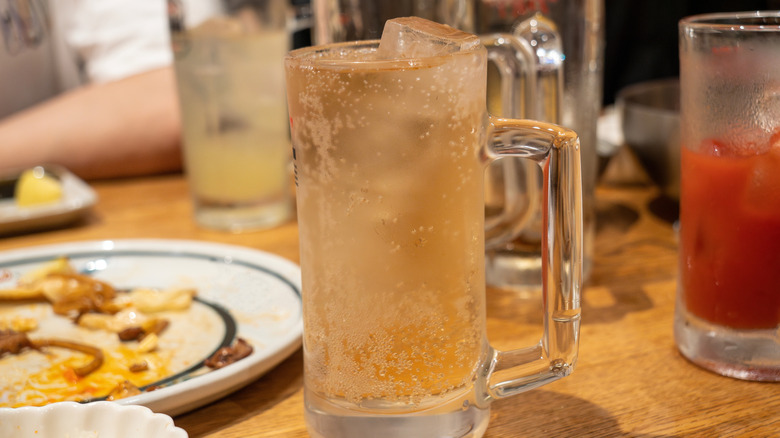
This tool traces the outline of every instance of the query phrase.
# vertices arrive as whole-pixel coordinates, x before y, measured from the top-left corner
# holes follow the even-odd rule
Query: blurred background
[[[605,8],[605,54],[603,100],[605,106],[614,103],[617,92],[626,85],[657,78],[677,76],[679,67],[678,58],[666,56],[670,50],[677,51],[677,23],[683,17],[699,13],[758,10],[780,9],[780,0],[666,0],[646,1],[624,0],[604,0]],[[311,0],[289,0],[291,15],[295,17],[291,35],[293,47],[297,48],[311,45],[312,7]],[[3,22],[2,30],[6,31],[7,23]]]
[[[669,52],[677,53],[678,35],[677,24],[682,17],[701,13],[780,9],[780,0],[667,0],[645,1],[623,0],[605,0],[605,51],[603,105],[607,106],[614,103],[618,91],[628,85],[654,79],[679,76],[679,61],[677,57],[668,57]],[[294,48],[311,45],[310,27],[313,21],[310,0],[290,0],[296,17],[292,38]]]
[[[160,0],[112,2],[110,6],[101,1],[0,0],[0,138],[4,139],[0,153],[0,170],[29,167],[46,161],[67,167],[83,178],[92,179],[180,171],[182,167],[178,113],[167,39],[168,21],[163,15],[165,2]],[[678,76],[678,20],[699,13],[780,9],[780,0],[604,0],[603,86],[601,96],[589,99],[606,115],[615,108],[620,91],[631,85]],[[290,20],[290,44],[295,48],[310,46],[313,40],[313,0],[281,0]],[[600,131],[617,135],[598,144],[599,168],[602,172],[623,144],[621,118],[613,117],[598,125]],[[677,165],[666,161],[676,155],[672,150],[654,164],[644,165],[651,177],[671,173],[654,170]],[[489,0],[527,5],[563,4],[561,0]],[[665,141],[647,145],[656,153],[655,144],[675,144],[671,134]],[[411,0],[384,0],[392,5],[403,5]],[[649,153],[639,157],[644,163],[651,159]],[[367,0],[349,0],[351,4],[359,4]],[[60,24],[48,30],[49,21]]]
[[[703,13],[780,9],[780,0],[667,0],[645,1],[605,0],[605,53],[603,98],[605,106],[614,103],[618,91],[627,85],[658,78],[675,77],[679,74],[679,57],[668,57],[669,52],[677,53],[678,39],[677,25],[679,20],[686,16]]]

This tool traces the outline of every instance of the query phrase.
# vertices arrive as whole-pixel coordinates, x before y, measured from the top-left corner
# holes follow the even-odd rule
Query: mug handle
[[[497,212],[486,211],[485,226],[485,245],[488,250],[501,247],[522,233],[531,220],[537,215],[540,192],[537,171],[529,161],[507,157],[493,164],[486,169],[486,183],[489,193],[497,193],[500,189],[503,202]],[[501,116],[517,119],[534,119],[532,109],[537,106],[536,65],[536,57],[530,44],[525,40],[506,33],[494,33],[480,37],[482,44],[487,48],[489,61],[495,66],[500,78],[499,87]]]
[[[533,47],[532,60],[535,70],[533,75],[535,79],[532,85],[538,98],[531,103],[529,115],[523,117],[557,124],[561,123],[560,116],[561,104],[563,97],[563,48],[562,41],[555,22],[545,16],[541,12],[537,12],[514,26],[512,35]],[[510,114],[514,118],[519,118],[517,114]]]
[[[564,94],[563,89],[564,84],[563,71],[563,43],[557,26],[554,21],[545,16],[542,12],[536,11],[530,16],[515,25],[511,34],[515,37],[530,44],[533,48],[533,57],[535,69],[535,91],[537,97],[530,107],[529,115],[525,116],[511,115],[512,118],[534,119],[556,124],[561,124],[561,107]],[[542,228],[540,210],[534,210],[534,215],[519,233],[520,240],[527,243],[536,244],[540,243]],[[537,172],[536,187],[541,184],[541,177]]]
[[[579,139],[574,131],[555,125],[538,121],[504,119],[490,116],[486,152],[486,165],[500,157],[524,158],[535,162],[542,168],[542,205],[541,216],[543,225],[542,240],[542,287],[544,311],[544,330],[542,338],[536,345],[504,352],[492,349],[486,365],[483,398],[485,402],[513,395],[540,386],[568,375],[573,371],[578,353],[580,314],[580,291],[582,279],[582,201]]]

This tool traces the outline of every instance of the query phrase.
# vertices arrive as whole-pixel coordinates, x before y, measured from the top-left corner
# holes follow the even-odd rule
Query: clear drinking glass
[[[290,164],[291,158],[284,84],[283,58],[289,49],[290,39],[286,29],[287,0],[167,0],[175,69],[182,119],[184,165],[193,201],[195,219],[201,226],[235,232],[275,226],[289,219],[292,213]]]
[[[304,308],[305,416],[310,433],[316,437],[480,437],[488,425],[490,402],[569,375],[577,359],[582,230],[579,144],[575,132],[542,122],[501,119],[486,114],[487,51],[476,36],[428,22],[428,31],[444,43],[456,42],[457,50],[429,53],[410,44],[408,53],[386,52],[377,41],[342,43],[291,51],[285,62],[297,188]],[[544,335],[537,345],[506,352],[496,351],[487,343],[485,321],[484,170],[498,156],[524,157],[540,166],[544,175]]]
[[[680,279],[675,322],[676,342],[682,354],[696,364],[723,375],[750,380],[780,381],[780,12],[747,12],[732,14],[714,14],[690,17],[680,21],[681,114]]]

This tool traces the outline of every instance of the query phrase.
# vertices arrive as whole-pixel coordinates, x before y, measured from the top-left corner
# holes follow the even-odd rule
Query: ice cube
[[[392,19],[387,21],[384,28],[377,53],[379,59],[405,59],[438,56],[474,49],[480,45],[480,39],[476,36],[456,29],[449,26],[437,23],[418,17],[403,17]]]
[[[743,194],[743,210],[754,217],[776,220],[780,217],[780,147],[772,146],[768,152],[750,157],[749,159],[752,164]]]

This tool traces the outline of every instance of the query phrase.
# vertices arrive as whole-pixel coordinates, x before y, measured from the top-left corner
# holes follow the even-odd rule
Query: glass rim
[[[286,65],[308,65],[326,68],[352,68],[356,67],[365,68],[420,68],[443,64],[449,58],[461,56],[473,56],[479,52],[479,48],[485,48],[481,43],[473,49],[439,55],[392,59],[380,59],[376,58],[362,59],[317,56],[327,53],[336,54],[363,50],[370,51],[379,47],[380,39],[371,40],[363,40],[329,43],[304,47],[289,51],[284,58]]]
[[[772,10],[770,11],[755,11],[725,12],[698,14],[682,18],[679,22],[679,26],[686,29],[701,30],[727,31],[770,32],[780,31],[780,10]],[[771,23],[757,23],[755,19],[761,19],[764,18],[771,18],[775,21]]]

